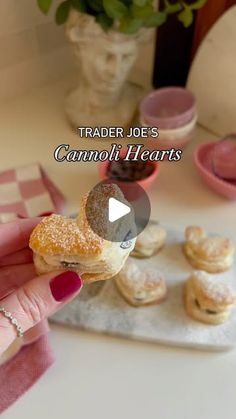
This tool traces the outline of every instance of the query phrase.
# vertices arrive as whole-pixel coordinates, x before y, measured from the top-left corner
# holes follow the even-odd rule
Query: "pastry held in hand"
[[[229,269],[233,262],[235,247],[231,240],[227,239],[217,236],[211,237],[207,236],[205,232],[201,227],[193,226],[188,226],[185,232],[185,237],[184,252],[189,261],[194,268],[205,271],[211,273],[216,273],[223,272]]]
[[[232,288],[225,283],[220,282],[205,272],[197,271],[192,274],[192,276],[187,280],[185,292],[185,305],[187,313],[194,319],[207,324],[217,325],[225,322],[229,318],[232,309],[236,302],[236,295]]]
[[[72,270],[77,272],[82,278],[85,283],[109,279],[119,272],[133,248],[135,243],[135,239],[130,240],[126,239],[131,231],[131,237],[134,237],[136,228],[132,212],[125,217],[123,217],[111,226],[107,217],[107,207],[110,196],[125,203],[123,194],[116,184],[103,184],[99,192],[97,204],[94,208],[89,208],[100,227],[101,234],[106,233],[108,228],[111,238],[115,238],[116,235],[121,229],[124,234],[124,242],[108,241],[94,233],[87,220],[86,211],[86,205],[89,193],[82,198],[79,216],[75,219],[67,218],[60,215],[53,215],[44,219],[33,231],[30,240],[30,247],[34,253],[34,262],[38,274],[49,272],[55,270]]]
[[[135,247],[131,255],[138,258],[146,258],[150,257],[156,253],[164,246],[166,239],[166,230],[157,224],[150,222],[141,234],[137,238],[136,242]]]
[[[137,265],[133,260],[129,258],[119,273],[115,278],[116,284],[118,289],[127,302],[134,306],[143,306],[143,305],[159,303],[166,297],[167,291],[165,280],[163,276],[160,272],[155,269],[149,269],[141,271]]]

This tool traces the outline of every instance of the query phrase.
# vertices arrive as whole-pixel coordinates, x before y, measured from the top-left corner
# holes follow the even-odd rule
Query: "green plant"
[[[207,0],[197,0],[190,4],[184,1],[165,0],[165,7],[159,11],[155,10],[153,4],[153,0],[63,0],[57,8],[55,17],[57,24],[61,25],[65,23],[68,17],[71,7],[83,13],[89,14],[95,17],[97,21],[106,32],[115,22],[118,22],[118,27],[121,32],[129,34],[135,33],[142,27],[157,27],[165,23],[169,15],[176,14],[178,19],[186,28],[192,24],[194,17],[194,12],[204,6]],[[54,0],[37,0],[38,6],[44,14],[48,14]]]

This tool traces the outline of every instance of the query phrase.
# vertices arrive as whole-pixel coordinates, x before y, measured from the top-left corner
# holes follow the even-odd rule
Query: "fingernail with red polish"
[[[59,275],[51,280],[50,285],[51,292],[54,298],[57,302],[61,302],[67,299],[74,294],[75,294],[81,289],[83,284],[81,279],[75,272],[69,271],[70,272],[65,272]]]

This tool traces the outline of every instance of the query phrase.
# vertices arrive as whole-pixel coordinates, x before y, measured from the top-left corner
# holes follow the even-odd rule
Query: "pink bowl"
[[[191,92],[184,88],[178,87],[169,87],[158,89],[152,92],[143,99],[140,105],[140,111],[141,119],[145,120],[146,123],[151,126],[157,127],[161,130],[175,129],[188,124],[194,117],[197,112],[196,107],[196,101],[194,96]]]
[[[152,165],[154,169],[151,175],[147,177],[146,178],[136,182],[138,184],[145,190],[149,190],[157,177],[159,175],[160,169],[160,164],[157,162],[148,162],[148,164]],[[103,180],[108,179],[107,172],[110,162],[108,161],[103,161],[105,162],[100,162],[98,165],[99,174],[101,179]],[[125,153],[121,153],[121,159],[123,155],[124,156]],[[128,184],[130,182],[123,182]]]
[[[197,113],[192,120],[187,124],[179,128],[170,130],[159,130],[159,137],[156,139],[149,137],[146,142],[147,148],[152,149],[165,150],[169,150],[173,148],[182,150],[192,139],[193,137],[197,121]],[[141,125],[147,127],[148,125],[145,120],[140,120]]]
[[[213,165],[215,173],[221,178],[232,180],[236,180],[236,134],[230,134],[221,140],[217,142],[214,148],[213,155]]]
[[[212,159],[213,151],[215,146],[215,142],[201,145],[195,150],[194,155],[194,162],[197,168],[200,175],[207,185],[220,194],[231,200],[236,200],[236,181],[226,181],[216,176],[213,170],[212,163]]]

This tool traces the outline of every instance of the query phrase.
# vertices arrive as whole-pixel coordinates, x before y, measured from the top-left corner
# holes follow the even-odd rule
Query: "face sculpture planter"
[[[137,109],[137,105],[143,94],[143,88],[127,81],[128,75],[137,57],[139,42],[145,38],[144,34],[144,30],[135,35],[125,35],[113,29],[105,33],[92,16],[80,13],[72,9],[66,25],[66,32],[67,36],[73,45],[78,67],[78,83],[76,88],[70,92],[66,99],[66,114],[73,127],[90,126],[118,126],[127,127],[134,116]]]

